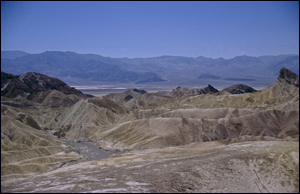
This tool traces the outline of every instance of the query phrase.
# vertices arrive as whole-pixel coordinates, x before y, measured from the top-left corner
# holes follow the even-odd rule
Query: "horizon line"
[[[149,58],[167,57],[180,57],[193,58],[197,58],[201,57],[215,59],[223,59],[227,60],[232,59],[238,57],[244,57],[242,56],[251,57],[258,57],[275,56],[291,55],[295,55],[299,56],[299,52],[298,54],[285,54],[271,55],[273,54],[265,55],[256,56],[244,55],[238,55],[234,57],[231,58],[217,57],[216,58],[203,56],[202,55],[195,57],[184,56],[172,55],[163,55],[151,57],[130,57],[132,58],[126,57],[116,57],[104,56],[99,54],[93,53],[80,53],[73,51],[69,51],[71,50],[66,51],[52,50],[53,51],[48,50],[38,53],[30,53],[25,51],[19,50],[1,50],[1,52],[23,52],[29,54],[41,54],[47,52],[69,52],[77,54],[86,55],[90,54],[97,55],[102,56],[100,57],[117,58],[129,58],[127,59]]]

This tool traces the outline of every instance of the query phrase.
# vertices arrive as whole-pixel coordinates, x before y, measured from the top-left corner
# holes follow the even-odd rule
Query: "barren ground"
[[[1,192],[88,192],[92,193],[115,192],[299,192],[299,142],[265,141],[257,141],[255,142],[247,142],[225,145],[216,142],[194,143],[185,146],[173,147],[132,152],[119,155],[114,155],[102,160],[94,161],[88,161],[64,167],[39,175],[21,179],[14,179],[1,182]]]

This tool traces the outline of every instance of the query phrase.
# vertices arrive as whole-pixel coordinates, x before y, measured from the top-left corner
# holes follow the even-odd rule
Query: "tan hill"
[[[37,125],[33,119],[29,117],[26,117],[16,109],[13,109],[8,106],[1,105],[1,180],[11,179],[12,178],[25,177],[29,175],[46,172],[54,168],[59,166],[64,162],[66,162],[80,159],[81,156],[73,152],[67,154],[63,152],[70,148],[68,148],[59,140],[54,136],[49,134],[49,133],[35,128]],[[22,116],[26,120],[25,124],[21,122]]]
[[[57,128],[56,134],[60,137],[63,137],[67,139],[86,140],[92,140],[93,138],[100,128],[112,125],[112,124],[133,119],[134,115],[130,114],[127,108],[103,96],[104,97],[96,97],[92,99],[82,100],[78,102],[73,106],[69,108],[64,109],[55,119],[59,122],[52,121]]]
[[[183,87],[178,87],[172,91],[170,92],[157,92],[158,95],[173,97],[189,96],[193,95],[210,94],[218,92],[218,90],[213,87],[214,86],[208,85],[207,87],[199,89],[191,89]]]
[[[131,89],[124,92],[120,93],[113,93],[106,95],[106,97],[116,101],[119,102],[126,102],[137,96],[142,95],[146,93],[148,93],[144,90],[135,89]]]
[[[86,110],[86,108],[82,108],[66,113],[70,119],[78,122],[71,124],[74,126],[80,126],[69,132],[66,132],[66,137],[71,138],[80,137],[94,141],[100,147],[106,150],[116,150],[114,149],[124,150],[158,148],[183,145],[195,142],[222,140],[222,142],[227,143],[237,142],[251,140],[289,140],[298,141],[299,135],[299,97],[299,89],[296,85],[285,82],[289,74],[283,78],[279,77],[277,81],[269,87],[259,92],[231,95],[218,95],[210,94],[193,96],[189,97],[183,96],[178,98],[164,97],[158,95],[154,93],[147,93],[139,95],[125,103],[125,106],[133,110],[136,120],[129,117],[121,122],[117,118],[115,122],[108,122],[104,126],[88,120],[79,120],[76,116],[77,114],[84,115],[100,115],[79,110]],[[73,108],[80,106],[83,101],[73,106]],[[155,108],[149,109],[143,108],[151,106]],[[81,128],[85,130],[84,136],[82,132]],[[97,119],[103,118],[109,118],[101,116]],[[93,120],[98,120],[92,116]],[[70,123],[65,123],[65,127]],[[280,72],[285,71],[283,68]],[[208,115],[215,115],[211,117]]]
[[[245,109],[240,110],[224,108],[218,108],[216,109],[189,109],[179,110],[163,113],[162,117],[130,121],[119,124],[108,130],[98,132],[95,139],[101,139],[96,145],[106,150],[113,150],[117,149],[122,150],[161,148],[172,146],[179,146],[189,144],[195,142],[201,142],[221,140],[224,144],[247,141],[268,140],[276,140],[299,141],[299,111],[280,111],[274,110],[257,112]]]
[[[179,109],[186,108],[220,108],[224,107],[239,108],[248,108],[260,110],[270,109],[291,110],[295,110],[299,109],[299,86],[297,86],[297,82],[299,85],[299,76],[285,68],[281,68],[278,78],[275,83],[264,89],[258,92],[253,93],[237,94],[234,95],[226,93],[224,95],[216,94],[199,95],[195,96],[176,98],[165,98],[161,100],[156,102],[155,106],[152,105],[152,108],[160,107],[161,108]],[[146,109],[149,107],[145,106],[140,108]],[[293,80],[294,84],[289,82],[289,80]],[[291,75],[295,78],[290,78],[289,75]],[[283,74],[283,76],[279,75]]]
[[[136,112],[136,110],[154,108],[159,106],[158,103],[171,102],[172,102],[185,97],[192,96],[208,94],[213,94],[218,92],[218,90],[213,87],[214,86],[208,85],[207,87],[199,89],[191,89],[183,87],[178,87],[172,91],[171,92],[165,91],[161,91],[154,93],[148,93],[143,95],[139,95],[134,98],[131,99],[124,104],[127,108]]]
[[[127,108],[131,110],[135,110],[151,108],[156,108],[157,106],[157,102],[162,102],[163,100],[174,99],[176,99],[171,97],[165,96],[164,96],[154,93],[146,93],[146,94],[138,96],[130,100],[124,104]]]
[[[96,132],[95,127],[109,126],[117,122],[122,122],[122,119],[129,120],[135,117],[129,113],[128,109],[105,97],[100,97],[91,99],[80,99],[73,107],[53,108],[39,107],[39,109],[33,108],[27,109],[23,107],[21,109],[7,105],[1,104],[1,176],[2,180],[32,175],[32,173],[42,173],[58,167],[68,162],[78,160],[83,157],[73,152],[67,154],[64,152],[72,149],[66,146],[56,137],[67,139],[73,139],[80,140],[89,139],[93,132]]]

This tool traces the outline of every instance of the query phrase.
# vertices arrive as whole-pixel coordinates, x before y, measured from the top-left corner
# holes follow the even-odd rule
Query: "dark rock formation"
[[[126,102],[132,99],[133,97],[130,95],[126,96],[124,99]]]
[[[20,76],[16,76],[7,73],[1,72],[1,96],[6,97],[10,99],[22,98],[30,101],[52,106],[56,107],[59,106],[67,106],[75,104],[80,98],[89,98],[81,92],[69,86],[61,80],[43,74],[31,72],[24,74]]]
[[[12,74],[6,73],[1,71],[1,90],[4,86],[4,85],[12,79],[15,78],[16,78],[20,77]]]
[[[144,90],[134,89],[132,90],[135,92],[137,92],[141,94],[147,93],[148,92]]]
[[[170,93],[168,96],[175,97],[185,96],[196,95],[206,94],[210,94],[218,92],[218,90],[213,87],[214,86],[208,85],[207,87],[200,89],[191,89],[178,86],[178,87],[171,92]]]
[[[299,87],[299,75],[298,75],[290,70],[284,67],[282,67],[280,71],[277,79],[281,82],[285,82],[284,81],[288,83],[288,84],[292,84],[296,86],[297,87]]]
[[[82,92],[79,91],[67,85],[67,84],[60,80],[56,78],[50,77],[43,74],[31,72],[29,72],[19,77],[19,80],[24,83],[30,87],[34,89],[39,89],[37,90],[44,91],[49,89],[52,90],[57,90],[65,94],[74,94],[78,96],[83,96]]]
[[[235,84],[235,85],[228,87],[222,90],[228,92],[232,94],[236,94],[249,93],[257,92],[258,91],[249,86],[242,84]]]
[[[212,86],[210,85],[208,85],[208,86],[202,89],[202,90],[204,93],[205,94],[210,93],[214,93],[218,92],[218,90]]]

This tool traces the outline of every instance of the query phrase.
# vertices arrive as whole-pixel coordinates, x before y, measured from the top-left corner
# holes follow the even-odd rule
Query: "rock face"
[[[288,84],[292,84],[296,86],[297,87],[299,87],[299,76],[293,72],[289,70],[284,67],[280,70],[278,77],[278,80],[281,82],[287,82]]]
[[[72,88],[65,83],[58,79],[47,76],[42,74],[31,72],[25,74],[20,76],[15,76],[11,75],[1,72],[1,96],[6,97],[12,99],[16,99],[15,102],[20,101],[19,97],[25,101],[30,100],[28,101],[39,103],[46,106],[51,106],[55,107],[64,106],[69,106],[74,104],[81,98],[85,99],[89,97],[74,88]],[[31,103],[32,105],[35,103]]]
[[[242,84],[237,84],[232,86],[231,86],[224,89],[223,90],[232,94],[250,93],[256,92],[258,91],[249,86]]]
[[[39,100],[20,96],[10,98],[6,96],[1,105],[1,190],[7,192],[74,192],[79,190],[85,192],[279,192],[299,192],[299,76],[282,67],[275,83],[260,91],[249,93],[251,88],[244,85],[234,85],[226,91],[219,92],[211,86],[201,89],[177,88],[171,92],[148,93],[142,90],[133,89],[119,94],[110,94],[106,96],[90,98],[82,98],[72,105],[54,108],[45,105],[38,108],[29,108],[12,106],[8,102],[31,103],[41,104]],[[99,148],[109,152],[123,151],[130,152],[120,155],[113,155],[106,159],[95,161],[87,161],[68,166],[63,164],[78,161],[82,156],[72,152],[73,146],[65,145],[61,140],[72,142],[89,141]],[[5,82],[2,87],[4,91],[15,78],[24,85],[34,81],[33,75],[16,78],[10,75],[6,75],[11,81]],[[51,104],[52,95],[65,94],[58,90],[48,90],[49,94],[39,93],[41,102]],[[31,84],[38,88],[43,86],[38,81]],[[30,173],[45,173],[38,176]],[[13,179],[28,176],[28,179]],[[29,183],[40,186],[33,187]]]
[[[19,80],[24,83],[30,88],[37,89],[41,91],[44,91],[49,89],[54,90],[56,90],[68,95],[69,94],[74,94],[79,96],[83,96],[83,94],[79,91],[74,88],[69,87],[67,84],[56,78],[53,78],[42,74],[31,72],[24,74],[19,77]]]

